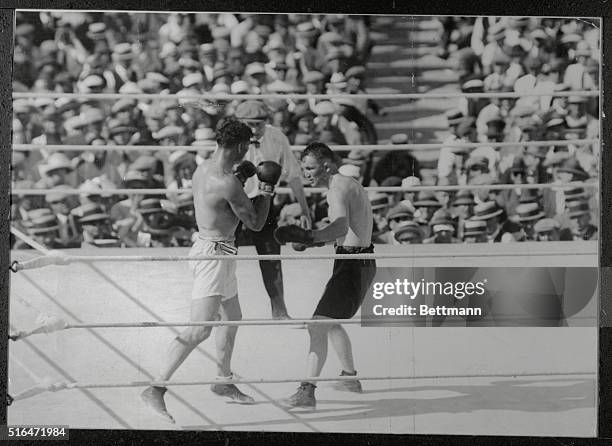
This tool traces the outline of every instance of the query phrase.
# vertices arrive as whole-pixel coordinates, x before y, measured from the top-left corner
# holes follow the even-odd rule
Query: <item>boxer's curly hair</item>
[[[253,134],[250,128],[245,124],[232,117],[221,120],[216,127],[216,140],[219,146],[225,148],[234,148],[242,143],[249,142],[251,139]]]

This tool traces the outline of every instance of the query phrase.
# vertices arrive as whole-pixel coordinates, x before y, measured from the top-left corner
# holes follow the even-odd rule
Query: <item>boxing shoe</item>
[[[145,389],[141,394],[141,400],[160,417],[169,422],[174,424],[175,422],[174,418],[167,411],[166,406],[164,400],[164,395],[168,389],[164,387],[160,387],[150,386]]]
[[[345,380],[333,382],[331,387],[336,390],[352,392],[357,393],[361,393],[363,392],[361,384],[359,380],[355,379],[356,380]],[[340,376],[356,376],[357,372],[350,373],[343,370],[342,371]]]
[[[254,404],[255,400],[251,396],[247,395],[242,392],[233,384],[212,384],[211,387],[211,391],[216,394],[220,396],[227,397],[236,402],[240,404]]]
[[[306,382],[302,382],[296,393],[280,402],[285,406],[291,407],[295,407],[316,408],[316,400],[314,395],[316,386],[314,384]]]

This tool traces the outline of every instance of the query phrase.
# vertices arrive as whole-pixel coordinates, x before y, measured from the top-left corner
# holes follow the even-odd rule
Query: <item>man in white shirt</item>
[[[244,159],[256,165],[263,161],[274,161],[282,166],[280,181],[285,181],[292,191],[302,210],[302,215],[300,219],[301,226],[306,229],[311,229],[311,218],[302,183],[302,172],[297,159],[291,150],[287,137],[278,129],[266,124],[271,112],[262,101],[249,100],[239,104],[235,112],[235,117],[249,126],[253,133],[252,143]],[[281,261],[259,261],[265,287],[271,300],[272,312],[272,317],[276,319],[289,319],[284,299],[283,281],[281,265]],[[271,208],[266,223],[261,231],[255,232],[244,228],[238,229],[252,237],[258,255],[275,254],[280,254],[280,246],[273,237],[273,233],[277,226],[277,211]],[[248,178],[245,184],[245,190],[248,196],[252,197],[257,193],[258,187],[257,182],[252,178]]]

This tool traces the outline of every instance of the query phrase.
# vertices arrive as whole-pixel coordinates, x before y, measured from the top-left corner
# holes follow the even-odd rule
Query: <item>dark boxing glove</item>
[[[260,181],[259,188],[263,195],[273,195],[275,186],[280,178],[282,172],[282,168],[278,163],[271,161],[264,161],[259,163],[257,167],[257,176]]]
[[[274,232],[274,237],[277,242],[282,245],[289,242],[294,243],[293,248],[299,251],[301,249],[296,249],[295,244],[305,245],[305,247],[313,246],[314,243],[311,230],[306,230],[296,225],[279,226]]]
[[[233,170],[234,174],[238,179],[244,187],[247,179],[251,177],[257,173],[257,169],[254,164],[249,161],[245,160],[235,166]]]

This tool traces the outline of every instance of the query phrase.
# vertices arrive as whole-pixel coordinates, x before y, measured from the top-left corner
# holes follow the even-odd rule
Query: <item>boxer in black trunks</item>
[[[314,142],[307,146],[303,153],[301,166],[305,177],[313,187],[327,187],[328,214],[331,224],[319,230],[306,230],[296,225],[282,226],[274,232],[279,243],[293,242],[299,251],[302,247],[335,241],[337,254],[373,253],[373,246],[371,242],[373,218],[367,192],[355,179],[339,174],[334,154],[328,146],[322,143]],[[333,272],[314,313],[313,319],[348,319],[353,317],[358,310],[375,275],[376,265],[373,259],[339,259],[334,262]],[[319,376],[327,357],[328,343],[329,339],[341,362],[343,369],[340,376],[356,376],[350,339],[341,324],[313,324],[308,327],[310,338],[310,349],[308,357],[308,376],[313,377]],[[288,407],[316,407],[315,384],[311,382],[302,382],[297,392],[282,402]],[[338,381],[334,387],[339,390],[361,392],[361,385],[358,379]]]

